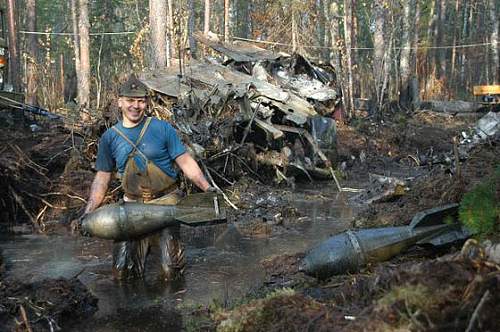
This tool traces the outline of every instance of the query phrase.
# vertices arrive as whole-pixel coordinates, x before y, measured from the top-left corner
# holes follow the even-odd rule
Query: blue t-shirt
[[[167,122],[152,118],[151,122],[137,148],[142,152],[157,166],[169,176],[175,179],[177,178],[177,171],[173,168],[173,163],[176,158],[187,151],[179,138],[174,128]],[[113,129],[109,128],[102,136],[99,145],[95,169],[99,171],[110,172],[117,168],[119,173],[123,174],[129,155],[134,148],[128,142]],[[116,127],[124,134],[135,144],[145,123],[145,118],[142,123],[132,128],[125,128],[122,122],[117,123]],[[146,162],[137,151],[134,157],[138,166],[144,171]]]

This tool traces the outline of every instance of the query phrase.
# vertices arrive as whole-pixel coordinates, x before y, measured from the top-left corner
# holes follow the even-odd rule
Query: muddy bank
[[[500,285],[500,272],[498,267],[486,261],[460,254],[456,254],[417,263],[411,261],[398,266],[383,264],[370,273],[348,276],[312,287],[307,285],[297,289],[286,288],[268,293],[266,297],[255,300],[249,300],[233,310],[218,309],[211,313],[218,331],[286,331],[291,325],[298,330],[323,331],[383,331],[397,329],[416,331],[443,331],[472,330],[493,331],[500,322],[497,313],[500,308],[500,299],[498,293]]]
[[[18,280],[0,279],[0,330],[5,331],[29,330],[38,331],[50,331],[70,328],[75,323],[92,316],[97,310],[97,300],[77,278],[71,279],[49,279],[33,283],[24,283]]]

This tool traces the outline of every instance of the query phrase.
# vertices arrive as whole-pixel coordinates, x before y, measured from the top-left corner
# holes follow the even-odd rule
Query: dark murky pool
[[[184,280],[166,284],[160,279],[158,259],[154,250],[148,261],[147,275],[144,280],[120,284],[113,279],[111,273],[111,242],[79,237],[29,235],[0,238],[0,243],[6,263],[6,274],[26,281],[63,277],[69,278],[77,276],[99,300],[99,310],[90,321],[74,329],[80,331],[175,331],[181,329],[189,318],[182,313],[201,304],[206,305],[215,301],[221,304],[228,304],[260,285],[264,277],[263,270],[258,262],[271,255],[301,252],[331,235],[346,230],[352,218],[352,209],[338,199],[308,199],[308,195],[318,193],[317,188],[302,188],[301,195],[293,203],[304,216],[299,224],[288,225],[274,235],[263,238],[244,237],[234,225],[222,225],[193,229],[183,228],[188,263]],[[333,188],[321,188],[321,193],[327,191]]]

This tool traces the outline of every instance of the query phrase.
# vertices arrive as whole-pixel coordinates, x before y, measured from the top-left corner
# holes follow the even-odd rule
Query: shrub
[[[459,210],[459,219],[469,230],[481,238],[496,231],[499,218],[500,220],[500,206],[497,195],[497,189],[500,184],[500,167],[497,167],[494,176],[476,186],[473,190],[465,194],[461,202]]]

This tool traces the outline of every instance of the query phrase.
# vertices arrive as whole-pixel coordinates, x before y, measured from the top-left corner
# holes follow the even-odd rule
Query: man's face
[[[144,113],[147,107],[147,102],[146,97],[120,97],[118,100],[118,105],[122,111],[123,117],[125,121],[130,122],[130,124],[137,124],[143,119]]]

